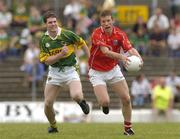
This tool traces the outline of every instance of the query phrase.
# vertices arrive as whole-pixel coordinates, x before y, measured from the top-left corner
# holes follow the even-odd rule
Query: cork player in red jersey
[[[138,56],[141,60],[143,66],[143,61],[136,49],[134,49],[128,39],[127,35],[122,30],[117,27],[116,28],[113,24],[113,19],[111,11],[107,10],[101,12],[100,17],[100,22],[101,26],[95,29],[92,34],[92,47],[90,51],[89,66],[89,75],[90,81],[93,86],[94,90],[94,92],[100,105],[101,106],[104,113],[107,114],[109,113],[109,107],[110,99],[108,93],[106,83],[110,84],[114,92],[116,92],[120,98],[122,103],[122,112],[124,119],[124,135],[133,135],[134,131],[132,130],[131,115],[132,108],[131,103],[128,86],[124,76],[123,75],[120,68],[118,64],[121,60],[123,63],[125,67],[127,65],[129,60],[127,56],[120,53],[120,50],[123,50],[126,54],[126,52],[130,55],[134,55]]]

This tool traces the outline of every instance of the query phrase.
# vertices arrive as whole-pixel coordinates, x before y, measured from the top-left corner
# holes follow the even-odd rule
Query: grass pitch
[[[48,134],[47,131],[48,124],[32,123],[34,124],[24,123],[0,123],[0,139],[124,139],[128,138],[133,139],[180,139],[180,123],[136,123],[132,126],[135,131],[135,135],[133,136],[128,137],[123,135],[123,129],[122,124],[107,123],[103,124],[95,123],[86,124],[84,123],[80,124],[62,123],[64,124],[58,123],[58,128],[60,132],[56,134]]]

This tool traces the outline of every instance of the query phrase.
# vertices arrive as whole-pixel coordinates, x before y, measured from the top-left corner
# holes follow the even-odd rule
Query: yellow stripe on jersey
[[[61,48],[57,48],[50,50],[49,49],[49,53],[41,52],[40,55],[40,62],[44,62],[49,56],[52,56],[57,54],[61,52],[62,48],[61,46]],[[65,58],[71,55],[75,50],[74,46],[72,45],[68,45],[67,48],[68,46],[68,51],[66,55],[62,57]]]
[[[80,49],[87,44],[86,43],[81,37],[80,40],[80,41],[75,43],[75,44],[77,47],[77,49]]]
[[[42,63],[46,61],[46,59],[51,55],[47,54],[49,53],[41,52],[39,57],[40,61],[41,63],[42,61]]]

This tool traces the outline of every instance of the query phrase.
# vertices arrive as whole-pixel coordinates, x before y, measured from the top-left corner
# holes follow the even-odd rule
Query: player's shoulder
[[[98,33],[102,32],[102,28],[100,27],[98,27],[93,30],[94,33]]]
[[[120,27],[114,26],[114,33],[124,33],[124,32]]]
[[[103,32],[101,27],[98,27],[94,29],[92,33],[92,36],[97,35],[103,34],[101,33]]]
[[[114,31],[113,31],[115,35],[117,35],[121,37],[127,36],[125,32],[125,31],[120,28],[115,26],[114,29]]]
[[[42,41],[46,40],[47,36],[48,37],[46,33],[43,33],[40,37],[40,42],[44,42]]]

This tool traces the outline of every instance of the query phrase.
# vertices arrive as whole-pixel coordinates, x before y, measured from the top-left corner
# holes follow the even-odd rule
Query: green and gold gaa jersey
[[[72,32],[71,31],[60,28],[59,27],[58,32],[57,36],[54,39],[49,36],[48,32],[47,32],[41,37],[40,42],[40,61],[43,62],[50,56],[55,55],[61,52],[62,47],[65,45],[68,47],[68,52],[64,57],[64,58],[59,59],[59,61],[51,65],[53,67],[59,67],[60,69],[66,66],[73,66],[76,64],[75,47],[78,49],[79,49],[84,45],[86,45],[85,41],[81,38]]]
[[[2,31],[0,34],[0,52],[6,50],[8,48],[9,42],[9,37],[7,33]]]

